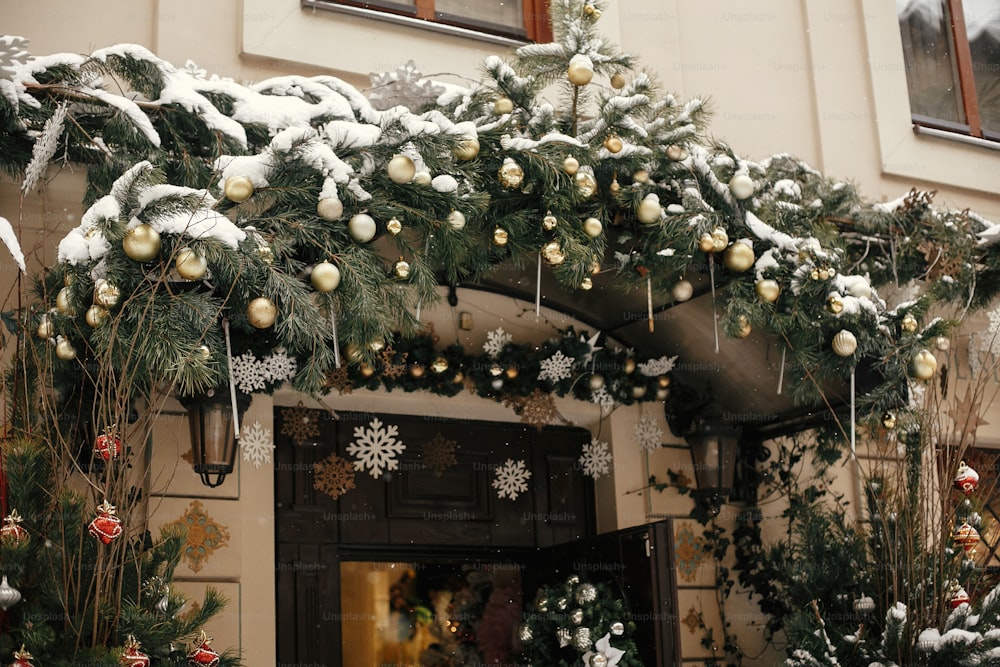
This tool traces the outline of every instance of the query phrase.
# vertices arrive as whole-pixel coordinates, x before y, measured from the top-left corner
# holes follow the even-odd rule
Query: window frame
[[[312,7],[363,15],[373,18],[411,25],[418,24],[427,29],[473,36],[479,36],[490,41],[499,41],[503,43],[522,44],[530,42],[543,43],[552,41],[553,36],[548,4],[548,0],[522,0],[523,31],[512,26],[436,11],[435,0],[416,0],[413,7],[391,0],[302,0],[302,5]]]

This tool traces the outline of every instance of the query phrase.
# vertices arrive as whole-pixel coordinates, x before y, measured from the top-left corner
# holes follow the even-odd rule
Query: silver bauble
[[[580,625],[583,621],[584,617],[584,613],[582,609],[575,609],[570,613],[569,618],[571,622],[575,625]]]
[[[624,634],[625,630],[624,624],[620,622],[614,622],[611,626],[610,631],[612,635],[617,636],[621,636]]]
[[[577,650],[583,652],[592,649],[591,630],[585,627],[581,627],[576,629],[573,636],[573,645]]]
[[[15,588],[9,585],[8,580],[5,574],[0,582],[0,607],[5,611],[16,604],[21,600],[21,593]]]

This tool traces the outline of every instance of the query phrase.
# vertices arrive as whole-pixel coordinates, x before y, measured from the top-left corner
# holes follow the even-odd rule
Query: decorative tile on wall
[[[218,550],[227,546],[230,539],[228,527],[218,522],[207,513],[199,500],[193,500],[180,518],[168,525],[187,529],[187,539],[181,550],[182,561],[186,563],[194,573],[200,572],[206,561]]]
[[[702,534],[696,534],[690,523],[678,522],[676,529],[674,546],[675,552],[677,573],[682,582],[691,583],[696,581],[700,570],[710,558],[710,554],[705,549],[705,542]]]

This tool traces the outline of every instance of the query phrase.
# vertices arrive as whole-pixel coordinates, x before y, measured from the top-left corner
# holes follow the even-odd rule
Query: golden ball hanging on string
[[[914,355],[912,362],[913,375],[916,379],[923,380],[929,380],[934,376],[937,370],[937,360],[933,353],[926,349],[922,349]]]
[[[570,175],[574,175],[578,172],[580,165],[578,161],[575,157],[571,156],[567,156],[563,162],[563,169],[566,173]]]
[[[200,345],[197,349],[198,356],[204,361],[210,360],[211,356],[211,352],[210,348],[206,345]]]
[[[636,367],[636,361],[632,358],[627,358],[624,363],[623,370],[625,374],[631,374],[635,371]]]
[[[576,86],[584,86],[590,83],[594,75],[594,71],[592,61],[588,57],[578,54],[571,59],[567,69],[567,76],[570,82]]]
[[[688,158],[688,151],[682,145],[672,144],[666,148],[666,153],[668,158],[674,161],[682,161]]]
[[[755,285],[755,291],[761,300],[768,303],[773,303],[778,300],[780,293],[780,286],[777,281],[770,279],[760,279]]]
[[[186,247],[178,250],[175,256],[175,268],[178,275],[186,280],[200,280],[206,275],[208,267],[206,258],[194,250]]]
[[[637,385],[633,386],[631,392],[633,397],[637,399],[643,398],[647,392],[647,389],[645,385]]]
[[[838,356],[847,357],[853,355],[857,348],[858,343],[856,337],[851,331],[845,329],[838,332],[834,337],[832,343],[832,349]]]
[[[466,224],[466,218],[461,211],[452,210],[447,217],[447,222],[450,228],[457,231],[463,229]]]
[[[73,345],[65,338],[61,338],[56,345],[56,355],[60,360],[69,361],[75,359],[77,355],[77,352]]]
[[[236,203],[244,202],[252,196],[254,192],[254,185],[251,179],[246,176],[231,176],[226,178],[224,185],[224,195],[230,200]]]
[[[672,297],[679,302],[684,302],[689,300],[693,296],[694,288],[691,282],[685,279],[682,279],[675,283],[671,290]]]
[[[729,242],[729,238],[725,228],[717,227],[712,230],[711,234],[713,241],[713,250],[716,252],[720,252],[726,249]]]
[[[595,217],[589,217],[583,221],[582,226],[583,230],[588,237],[592,238],[596,238],[600,236],[603,230],[603,226],[600,220]]]
[[[391,158],[386,167],[389,178],[396,184],[405,184],[410,182],[413,178],[416,172],[416,168],[414,162],[408,155],[398,154]]]
[[[401,222],[396,217],[392,217],[386,224],[386,228],[389,233],[395,236],[399,234],[402,230],[403,226]]]
[[[900,325],[903,332],[908,333],[915,333],[918,327],[918,320],[911,314],[906,314],[901,321]]]
[[[425,372],[425,368],[422,364],[418,363],[413,363],[409,368],[409,373],[414,379],[418,379],[424,376]]]
[[[359,371],[362,376],[366,378],[370,378],[374,375],[375,371],[374,367],[366,362],[359,365]]]
[[[321,218],[328,221],[333,221],[340,220],[344,211],[343,204],[339,198],[335,197],[326,197],[318,201],[317,208],[317,215]]]
[[[557,218],[549,212],[543,217],[542,222],[542,228],[546,231],[551,231],[555,229],[558,223]]]
[[[882,426],[888,430],[896,429],[895,428],[897,424],[897,419],[894,413],[890,412],[885,412],[882,417]]]
[[[348,223],[348,231],[353,240],[359,243],[366,243],[372,240],[375,236],[377,231],[377,227],[373,218],[369,215],[365,213],[359,213],[351,217]]]
[[[640,203],[636,211],[636,215],[639,222],[646,225],[654,224],[660,220],[662,216],[662,208],[658,197],[654,194],[649,194]]]
[[[262,239],[260,239],[255,249],[255,253],[265,264],[269,265],[273,264],[274,258],[274,254],[272,249],[268,243]]]
[[[376,339],[369,342],[368,346],[371,351],[377,353],[381,351],[385,348],[385,342],[382,340]]]
[[[950,339],[945,336],[938,336],[935,340],[935,344],[936,348],[940,351],[948,351],[950,348]]]
[[[425,170],[420,170],[415,173],[412,182],[415,184],[421,186],[427,186],[431,184],[433,179],[429,171]]]
[[[736,241],[725,252],[723,258],[726,267],[735,272],[744,272],[748,270],[753,266],[756,259],[752,246],[740,241]]]
[[[626,77],[621,73],[614,73],[610,78],[610,83],[611,87],[618,90],[622,89],[626,85],[627,81]]]
[[[701,251],[705,253],[710,253],[715,251],[715,241],[713,237],[710,233],[703,233],[699,239],[698,246]]]
[[[755,184],[749,175],[741,172],[734,175],[729,183],[729,189],[735,198],[742,200],[749,198],[754,194]]]
[[[830,312],[834,314],[840,314],[844,308],[844,301],[837,295],[830,295],[827,300],[827,307]]]
[[[752,331],[751,324],[746,316],[740,315],[737,321],[738,327],[736,334],[738,338],[745,338],[749,336]]]
[[[550,241],[543,246],[542,251],[543,258],[550,264],[556,266],[561,264],[565,261],[565,256],[558,241]]]
[[[614,177],[612,181],[609,185],[609,192],[614,195],[617,195],[621,190],[621,186],[616,177]]]
[[[597,191],[597,183],[595,177],[588,171],[579,171],[575,176],[575,181],[578,192],[584,197],[592,197]]]
[[[72,307],[70,301],[70,291],[68,287],[63,287],[58,291],[56,298],[56,308],[61,314],[68,315],[72,315]]]
[[[310,278],[311,283],[316,290],[323,293],[328,293],[336,290],[340,283],[341,279],[341,273],[338,267],[334,264],[325,260],[313,266]]]
[[[449,365],[447,360],[443,357],[437,357],[432,363],[430,367],[433,373],[437,374],[441,374],[448,370]]]
[[[610,153],[615,154],[619,153],[623,148],[623,141],[616,135],[609,135],[604,141],[603,145]]]
[[[498,178],[502,186],[506,188],[513,189],[520,187],[522,185],[525,175],[522,167],[511,158],[506,158],[502,164],[498,172]]]
[[[514,109],[514,104],[512,100],[504,95],[495,99],[493,109],[495,114],[500,115],[510,114]]]
[[[587,291],[591,290],[593,287],[593,280],[589,277],[584,277],[580,284],[580,289]]]
[[[517,378],[519,374],[518,368],[512,366],[505,370],[505,374],[507,378],[512,380]]]
[[[394,264],[394,274],[401,279],[405,279],[409,277],[411,270],[410,264],[402,258]]]
[[[159,254],[161,242],[159,233],[148,224],[143,223],[127,230],[123,239],[123,249],[127,256],[136,261],[141,262],[151,261]]]
[[[109,314],[107,309],[99,305],[96,304],[89,307],[85,315],[85,320],[88,325],[93,328],[96,328],[102,325],[106,320]]]
[[[502,247],[508,243],[509,237],[508,231],[500,227],[496,227],[493,233],[492,239],[492,243],[497,246]]]
[[[53,338],[55,334],[55,326],[48,314],[42,314],[39,319],[39,323],[36,330],[36,334],[40,339],[47,340]]]
[[[454,152],[456,158],[463,161],[467,161],[477,158],[480,148],[480,144],[477,138],[473,137],[467,137],[460,141]]]
[[[97,279],[95,283],[93,299],[95,304],[109,309],[114,307],[119,303],[121,294],[120,289],[105,279]]]
[[[650,178],[648,171],[644,169],[639,169],[634,172],[632,176],[632,180],[637,183],[644,184],[648,182]]]
[[[270,299],[266,297],[259,297],[252,300],[247,307],[247,315],[249,323],[255,328],[260,329],[265,329],[271,326],[275,323],[277,315],[277,308],[274,302]]]

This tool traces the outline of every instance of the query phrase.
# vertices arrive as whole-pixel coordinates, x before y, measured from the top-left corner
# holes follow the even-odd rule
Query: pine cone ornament
[[[26,649],[24,645],[22,645],[21,650],[14,652],[14,661],[11,665],[11,667],[35,667],[31,661],[33,657]]]
[[[141,644],[136,640],[134,636],[129,635],[125,645],[123,654],[119,659],[119,663],[125,667],[149,667],[151,658],[140,650]]]
[[[94,451],[105,461],[117,458],[121,450],[121,439],[111,431],[106,431],[96,438]]]
[[[123,530],[121,523],[121,519],[115,516],[116,508],[105,500],[97,509],[98,515],[89,523],[88,532],[106,545],[122,534]]]
[[[215,667],[219,664],[221,656],[210,646],[211,638],[207,637],[204,631],[202,631],[199,640],[199,646],[188,654],[187,658],[188,664],[192,667],[206,666],[209,667]]]
[[[2,528],[0,528],[0,542],[7,546],[18,546],[28,539],[28,531],[19,524],[24,520],[16,510],[12,510],[8,516],[4,518]]]

